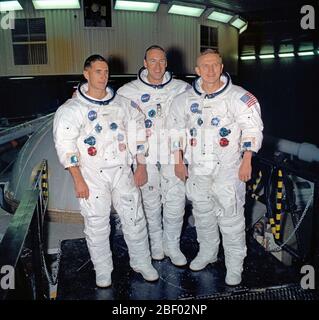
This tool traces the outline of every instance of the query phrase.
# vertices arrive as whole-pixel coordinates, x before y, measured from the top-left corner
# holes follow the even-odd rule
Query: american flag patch
[[[138,106],[138,104],[134,101],[132,99],[130,103],[133,108],[137,108]]]
[[[240,99],[242,101],[249,107],[250,107],[255,104],[257,103],[257,98],[253,95],[251,93],[247,92],[247,93],[243,95]]]

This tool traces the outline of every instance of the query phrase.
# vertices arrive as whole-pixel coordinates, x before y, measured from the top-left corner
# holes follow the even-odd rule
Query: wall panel
[[[31,1],[25,1],[24,10],[16,12],[16,18],[24,18],[45,17],[46,23],[48,58],[48,65],[15,66],[13,60],[11,31],[0,29],[0,76],[29,75],[81,74],[84,59],[90,54],[98,53],[109,57],[113,64],[112,72],[134,74],[143,63],[143,55],[146,47],[153,44],[158,44],[168,49],[175,72],[193,73],[196,57],[199,52],[200,42],[200,24],[218,27],[219,33],[219,48],[225,59],[227,69],[230,73],[237,74],[238,33],[235,28],[203,19],[167,14],[167,5],[161,5],[157,13],[149,13],[122,11],[113,11],[113,28],[84,28],[84,18],[82,9],[78,10],[34,10]]]

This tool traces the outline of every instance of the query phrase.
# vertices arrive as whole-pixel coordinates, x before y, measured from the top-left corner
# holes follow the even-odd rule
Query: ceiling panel
[[[303,5],[308,4],[313,4],[317,5],[319,1],[313,0],[309,0],[305,2],[305,0],[180,0],[183,2],[204,4],[210,7],[215,7],[227,10],[241,14],[245,18],[249,20],[268,20],[271,18],[276,20],[281,19],[291,19],[296,16],[300,14],[300,10]],[[165,2],[170,2],[169,0]]]

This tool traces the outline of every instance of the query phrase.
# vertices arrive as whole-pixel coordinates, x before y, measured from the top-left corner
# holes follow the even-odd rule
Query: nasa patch
[[[148,94],[143,94],[141,97],[141,101],[144,103],[148,102],[150,99],[150,95]]]

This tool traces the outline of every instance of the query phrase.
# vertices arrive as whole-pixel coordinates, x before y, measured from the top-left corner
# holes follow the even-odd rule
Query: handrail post
[[[35,299],[38,300],[43,300],[44,298],[43,280],[42,273],[41,247],[40,221],[39,220],[39,205],[38,203],[33,219],[31,227],[31,232],[32,254],[32,258],[34,274],[35,286]]]
[[[319,181],[316,181],[315,184],[314,189],[314,193],[313,198],[314,196],[313,205],[313,210],[312,215],[313,213],[312,222],[312,236],[311,247],[310,252],[311,256],[310,258],[315,270],[319,271]]]

